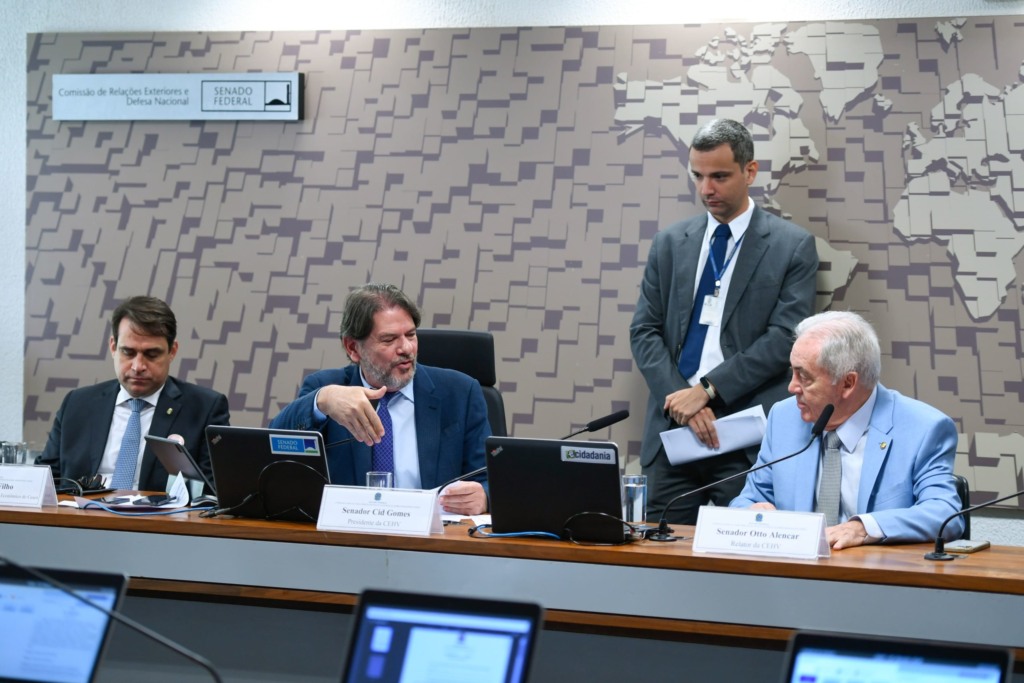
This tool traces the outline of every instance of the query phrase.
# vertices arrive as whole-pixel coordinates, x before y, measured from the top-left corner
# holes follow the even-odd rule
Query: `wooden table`
[[[771,559],[693,553],[689,540],[672,543],[643,542],[622,547],[591,547],[540,539],[485,539],[468,537],[466,524],[447,526],[443,536],[421,537],[321,532],[310,524],[225,518],[201,519],[195,514],[158,517],[123,517],[103,512],[56,508],[37,510],[0,508],[0,552],[21,563],[121,572],[129,575],[132,595],[312,609],[349,609],[360,591],[370,587],[537,601],[546,608],[546,627],[579,632],[781,650],[793,629],[810,629],[990,644],[1015,648],[1018,662],[1024,661],[1024,548],[996,547],[948,563],[923,560],[931,545],[868,547],[845,550],[819,561]],[[677,533],[692,537],[692,528],[676,527]]]

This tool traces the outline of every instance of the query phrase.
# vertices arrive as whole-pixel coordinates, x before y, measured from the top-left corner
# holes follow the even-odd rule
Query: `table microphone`
[[[612,414],[599,418],[588,423],[581,429],[561,438],[560,440],[565,440],[584,432],[594,432],[610,426],[629,418],[629,410],[621,410]]]
[[[167,638],[123,615],[118,612],[109,610],[83,597],[67,586],[42,572],[28,566],[24,566],[5,557],[0,555],[1,562],[35,578],[71,596],[92,608],[105,614],[121,624],[171,650],[207,670],[217,683],[222,683],[222,679],[210,661]]]
[[[720,484],[725,483],[741,476],[745,476],[764,468],[794,457],[806,451],[811,445],[823,432],[835,409],[833,404],[828,404],[823,409],[818,419],[814,424],[811,431],[811,437],[805,446],[797,451],[768,462],[766,462],[696,489],[682,493],[671,500],[665,507],[658,526],[657,530],[647,536],[648,540],[663,542],[672,542],[678,540],[672,533],[667,521],[667,514],[670,506],[683,498]]]
[[[333,442],[325,445],[325,451],[331,448],[353,442],[357,440],[355,437],[348,438]],[[375,411],[379,402],[379,399],[369,399],[372,407],[373,407]]]
[[[1024,489],[1015,493],[990,501],[969,507],[957,512],[945,519],[940,527],[936,538],[934,550],[924,555],[924,559],[935,561],[947,561],[955,559],[954,555],[945,552],[945,542],[943,538],[943,533],[948,523],[957,517],[995,504],[1024,494]]]
[[[440,492],[446,487],[454,483],[465,480],[470,479],[487,471],[487,467],[485,466],[454,478],[437,487]]]

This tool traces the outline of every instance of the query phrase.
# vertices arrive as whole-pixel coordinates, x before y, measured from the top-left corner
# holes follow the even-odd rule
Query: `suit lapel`
[[[892,393],[879,384],[876,402],[870,420],[864,450],[864,455],[858,496],[857,511],[872,512],[868,507],[871,494],[874,490],[876,481],[884,463],[892,447],[891,433],[893,426],[893,414],[895,403]]]
[[[428,371],[420,365],[417,371],[413,387],[415,406],[414,410],[419,461],[421,486],[425,488],[437,481],[438,473],[438,461],[440,454],[441,422],[441,409],[440,400],[436,393],[436,387]]]
[[[794,458],[792,469],[796,472],[795,497],[793,511],[813,511],[817,487],[817,480],[822,444],[820,437],[805,453]],[[801,431],[800,440],[805,444],[810,437],[809,428],[805,437]]]
[[[89,463],[89,472],[98,472],[101,464],[110,432],[116,400],[120,387],[118,380],[113,380],[103,387],[100,397],[101,414],[94,420],[88,420],[85,424],[85,433],[82,443],[94,445],[88,452]]]
[[[759,207],[755,206],[750,223],[744,234],[739,252],[736,257],[736,262],[729,286],[722,321],[722,329],[728,324],[752,277],[768,248],[770,232],[765,223],[765,215]]]
[[[173,426],[181,411],[182,399],[182,392],[176,381],[168,377],[160,394],[150,426],[149,433],[157,436],[166,437],[173,433]],[[158,462],[151,448],[147,445],[144,451],[139,480],[141,489],[154,488],[161,491],[167,482],[161,481],[151,481]]]
[[[672,262],[679,268],[679,277],[675,278],[677,289],[677,296],[679,304],[680,340],[685,339],[693,308],[698,261],[702,247],[702,241],[707,228],[707,220],[703,222],[694,222],[689,225],[675,244]],[[666,278],[672,274],[663,274]]]
[[[372,470],[372,448],[360,442],[353,442],[335,447],[341,450],[343,461],[351,464],[351,481],[353,485],[360,486],[365,485],[365,473]],[[344,386],[362,386],[358,364],[352,363],[344,368],[343,382]],[[327,431],[334,434],[331,441],[338,441],[352,437],[351,433],[339,424],[331,420],[327,420],[330,427]]]

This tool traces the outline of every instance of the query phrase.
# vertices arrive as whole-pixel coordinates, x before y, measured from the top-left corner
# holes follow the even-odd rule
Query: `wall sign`
[[[302,82],[301,73],[181,74],[54,74],[52,86],[53,119],[78,121],[113,120],[301,120]]]

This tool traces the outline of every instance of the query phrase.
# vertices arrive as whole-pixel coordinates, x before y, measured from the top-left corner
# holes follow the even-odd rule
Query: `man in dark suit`
[[[813,312],[818,261],[813,237],[806,231],[755,206],[747,193],[758,172],[751,135],[740,123],[720,118],[703,126],[696,134],[689,153],[690,172],[707,213],[673,225],[656,235],[652,245],[630,331],[633,355],[650,389],[641,450],[641,469],[650,479],[649,511],[659,519],[665,506],[675,497],[749,468],[757,454],[756,448],[722,454],[678,466],[670,465],[658,434],[675,426],[688,426],[707,447],[718,448],[714,419],[760,404],[767,412],[773,404],[787,396],[788,360],[795,325]],[[742,476],[734,481],[682,499],[669,510],[670,522],[695,524],[698,507],[710,501],[727,506],[744,485]]]
[[[138,296],[127,299],[116,308],[112,316],[109,345],[117,379],[73,390],[65,398],[57,414],[39,463],[49,465],[55,478],[77,479],[99,473],[110,486],[116,470],[125,477],[116,488],[164,491],[169,475],[142,438],[146,434],[179,437],[209,477],[212,473],[204,429],[208,424],[227,425],[230,419],[227,399],[223,394],[169,377],[170,365],[178,351],[176,318],[165,302],[155,298]],[[132,404],[139,398],[137,415],[133,415]],[[123,449],[125,461],[117,467]],[[137,430],[132,436],[133,420]]]
[[[345,368],[321,370],[306,377],[295,400],[271,421],[271,428],[314,430],[323,432],[332,484],[364,485],[367,471],[393,471],[395,487],[431,489],[484,466],[484,445],[490,431],[482,390],[476,380],[453,370],[417,365],[418,345],[416,331],[421,319],[417,305],[394,285],[370,283],[354,290],[347,299],[341,326],[341,341],[352,364]],[[439,500],[446,511],[470,515],[487,510],[487,494],[480,481],[460,481],[445,488]]]

